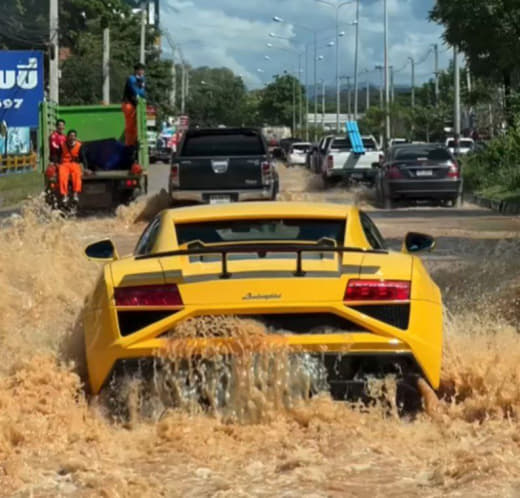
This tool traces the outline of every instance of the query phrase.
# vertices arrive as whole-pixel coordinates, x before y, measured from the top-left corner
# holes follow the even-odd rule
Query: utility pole
[[[140,46],[140,63],[145,64],[146,58],[145,54],[146,38],[146,24],[147,20],[146,3],[144,0],[141,4],[141,23]]]
[[[370,107],[370,82],[371,81],[367,80],[366,89],[366,108],[365,113]]]
[[[359,89],[358,74],[359,70],[358,66],[359,56],[359,24],[360,4],[360,0],[356,0],[355,40],[355,51],[354,74],[354,120],[358,120],[358,97]]]
[[[293,78],[293,89],[292,108],[293,112],[292,131],[292,137],[296,137],[296,78]]]
[[[325,80],[322,80],[322,128],[324,128],[325,114]]]
[[[438,106],[439,104],[439,59],[438,44],[434,44],[435,66],[434,70],[435,72],[435,105]]]
[[[175,61],[173,58],[172,63],[171,69],[172,85],[172,90],[170,94],[170,106],[174,109],[175,109],[176,103],[176,93],[177,89],[176,70]]]
[[[352,118],[351,99],[351,84],[350,86],[351,77],[349,76],[346,77],[347,81],[347,96],[348,108],[347,106],[348,112],[348,120],[350,121]]]
[[[339,14],[340,6],[336,4],[336,41],[335,52],[336,60],[335,64],[336,72],[335,76],[336,78],[336,133],[339,133],[339,128],[340,102],[340,85],[339,62]]]
[[[317,57],[318,59],[317,50],[317,33],[315,30],[313,34],[314,38],[314,141],[318,140],[317,139],[317,123],[318,103],[317,80]]]
[[[299,108],[299,123],[300,133],[302,129],[303,131],[303,123],[302,119],[303,119],[302,97],[301,78],[301,61],[302,55],[300,52],[298,62],[298,86]]]
[[[104,28],[103,33],[103,71],[102,69],[103,77],[103,101],[104,105],[110,104],[110,32],[109,28]]]
[[[456,46],[453,48],[454,66],[454,85],[455,89],[454,94],[455,94],[454,109],[454,128],[455,136],[457,140],[457,149],[458,147],[458,139],[460,138],[461,128],[461,120],[460,97],[460,76],[459,63],[458,50]]]
[[[306,141],[309,141],[309,98],[308,89],[309,91],[308,80],[308,44],[306,44],[305,49],[305,131]]]
[[[391,102],[394,103],[395,99],[395,94],[394,75],[394,70],[393,66],[390,66],[390,77],[391,97]]]
[[[50,0],[50,21],[49,25],[50,31],[50,42],[49,49],[50,47],[49,70],[49,98],[51,102],[59,103],[59,21],[58,0]]]
[[[411,105],[413,109],[415,106],[415,61],[413,57],[409,57],[409,59],[411,63]]]
[[[384,72],[383,74],[384,67],[382,66],[376,66],[376,69],[379,70],[380,74],[379,94],[380,106],[380,107],[382,111],[384,107],[383,102],[383,94],[384,76]]]
[[[186,71],[184,59],[181,59],[182,66],[181,81],[181,114],[183,114],[184,116],[185,111],[186,89]]]
[[[390,104],[389,72],[389,44],[388,21],[388,0],[384,0],[384,56],[385,78],[385,125],[386,144],[388,144],[391,138]]]

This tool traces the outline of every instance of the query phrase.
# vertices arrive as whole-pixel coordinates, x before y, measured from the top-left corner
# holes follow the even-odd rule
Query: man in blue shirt
[[[125,118],[125,144],[128,146],[137,146],[137,132],[136,109],[137,103],[139,98],[145,98],[145,66],[141,63],[137,63],[134,67],[134,74],[127,79],[124,90],[122,108]]]

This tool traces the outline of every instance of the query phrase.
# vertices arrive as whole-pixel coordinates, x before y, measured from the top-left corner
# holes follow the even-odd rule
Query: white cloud
[[[284,50],[302,50],[305,44],[312,40],[312,34],[298,26],[305,25],[318,31],[321,47],[335,36],[335,10],[312,0],[175,0],[162,0],[161,21],[163,29],[167,29],[176,42],[182,45],[185,56],[193,66],[227,66],[238,74],[242,74],[248,86],[255,87],[262,83],[256,68],[263,68],[265,81],[285,69],[294,70],[298,57]],[[410,56],[418,60],[424,56],[435,42],[441,44],[441,28],[427,21],[428,12],[435,0],[388,0],[390,23],[390,63],[396,68],[403,68]],[[373,70],[375,65],[383,62],[383,0],[361,0],[359,68]],[[340,43],[341,73],[349,75],[353,74],[354,58],[354,27],[347,25],[355,19],[355,5],[343,7],[340,11],[340,22],[346,34]],[[335,76],[335,48],[321,48],[319,52],[326,58],[319,66],[320,77],[333,84]],[[418,79],[427,80],[433,72],[433,56],[417,68]],[[409,82],[409,68],[395,76],[397,84]],[[268,32],[275,32],[283,36],[290,37],[291,41],[269,39]],[[296,25],[275,23],[272,18],[275,14]],[[371,78],[374,82],[378,81],[378,74],[374,72],[361,76],[361,79]],[[441,62],[446,67],[450,53],[442,53]],[[312,48],[309,52],[309,65],[312,66]],[[271,50],[265,46],[270,41],[274,46]],[[310,66],[309,74],[312,82],[313,70]],[[263,59],[267,53],[270,57],[270,62]]]

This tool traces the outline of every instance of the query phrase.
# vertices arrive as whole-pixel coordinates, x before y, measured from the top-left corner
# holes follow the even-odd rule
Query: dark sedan
[[[459,165],[453,156],[443,144],[401,144],[389,148],[379,169],[376,180],[377,200],[386,209],[391,209],[394,203],[399,200],[423,200],[438,201],[448,205],[460,207],[462,203],[462,182]]]

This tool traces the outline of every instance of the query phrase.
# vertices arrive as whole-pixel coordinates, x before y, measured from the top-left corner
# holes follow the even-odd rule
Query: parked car
[[[241,201],[264,200],[276,200],[279,184],[278,175],[273,163],[265,140],[260,130],[249,128],[219,128],[217,129],[191,129],[186,132],[172,161],[169,184],[169,189],[172,200],[176,203],[205,203],[214,204]]]
[[[460,138],[458,148],[456,142],[456,138],[451,137],[446,140],[445,145],[453,155],[466,155],[474,150],[475,146],[475,143],[473,139],[464,137]]]
[[[287,162],[289,166],[294,165],[305,165],[307,161],[307,155],[312,146],[312,144],[308,142],[298,142],[294,143],[290,146],[289,153],[287,158]]]
[[[403,138],[392,138],[394,139],[390,139],[388,146],[391,147],[396,145],[405,144],[409,142],[407,139]]]
[[[376,194],[379,204],[386,209],[391,209],[396,200],[429,200],[440,201],[458,207],[462,206],[462,198],[463,184],[458,163],[450,151],[442,144],[407,144],[391,147],[387,152],[382,163],[379,167],[376,179]]]
[[[321,163],[321,172],[325,186],[333,185],[341,180],[349,182],[353,180],[365,182],[372,184],[376,174],[373,164],[379,161],[382,153],[380,148],[376,140],[373,136],[361,136],[365,153],[355,153],[348,135],[341,137],[334,137],[329,143]]]

